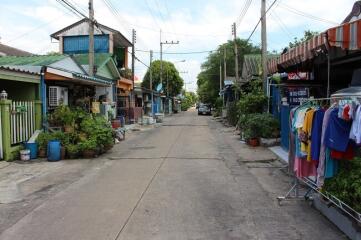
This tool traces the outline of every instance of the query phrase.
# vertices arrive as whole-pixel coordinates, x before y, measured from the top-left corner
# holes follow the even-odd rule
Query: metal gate
[[[290,110],[290,106],[286,105],[287,106],[283,105],[281,107],[281,144],[282,148],[288,151],[289,149],[289,133],[290,129],[289,124]]]

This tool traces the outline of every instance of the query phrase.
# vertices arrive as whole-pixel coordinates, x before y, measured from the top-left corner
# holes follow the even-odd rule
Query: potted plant
[[[38,144],[38,157],[41,158],[45,158],[47,155],[47,145],[50,138],[50,134],[46,132],[43,132],[39,134],[36,141]]]
[[[69,144],[65,146],[68,158],[70,159],[74,159],[78,157],[79,153],[79,149],[78,145],[74,144]]]
[[[86,158],[94,158],[96,156],[97,150],[97,143],[96,139],[92,138],[90,138],[84,141],[79,144],[81,146],[79,146],[82,151],[83,157]]]

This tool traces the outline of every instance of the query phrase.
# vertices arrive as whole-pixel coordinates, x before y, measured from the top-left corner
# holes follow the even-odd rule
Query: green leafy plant
[[[73,157],[77,155],[78,154],[80,150],[79,151],[79,146],[75,144],[69,144],[65,146],[66,150],[68,154],[68,155]]]
[[[86,140],[79,143],[79,149],[82,151],[90,150],[94,150],[94,152],[97,148],[97,143],[96,139],[92,138],[90,138]]]
[[[339,172],[334,178],[326,179],[322,191],[326,192],[335,196],[347,204],[355,210],[361,213],[361,179],[360,175],[361,171],[361,158],[356,158],[351,161],[340,161],[340,167]]]
[[[54,111],[50,116],[51,121],[54,123],[60,124],[63,126],[74,126],[75,122],[75,113],[67,106],[62,105],[58,107],[54,110]]]
[[[269,138],[278,137],[279,135],[279,123],[271,114],[259,113],[253,113],[255,114],[251,114],[245,115],[246,114],[241,115],[238,122],[238,126],[243,133],[245,138],[247,139],[256,138]]]
[[[39,149],[47,149],[47,145],[49,140],[50,140],[51,136],[50,133],[46,132],[41,132],[38,136],[36,141],[38,144]]]

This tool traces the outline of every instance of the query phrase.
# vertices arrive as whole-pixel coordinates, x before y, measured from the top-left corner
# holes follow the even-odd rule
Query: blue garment
[[[314,114],[313,123],[312,121],[311,141],[311,159],[314,161],[319,161],[320,152],[321,144],[322,126],[325,113],[326,112],[322,109],[318,109]]]
[[[324,177],[327,178],[331,178],[335,176],[338,172],[339,166],[339,161],[335,160],[331,158],[331,150],[327,148],[326,150],[325,157],[325,173]]]
[[[333,150],[339,151],[341,152],[345,152],[349,143],[349,138],[352,122],[353,121],[346,121],[338,117],[338,109],[336,108],[331,112],[329,121],[325,134],[325,146]]]

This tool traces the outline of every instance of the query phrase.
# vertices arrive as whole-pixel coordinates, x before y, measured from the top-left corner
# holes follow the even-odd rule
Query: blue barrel
[[[25,149],[31,150],[30,151],[30,157],[31,159],[35,159],[37,158],[38,150],[38,144],[36,143],[30,143],[26,142],[25,145]]]
[[[48,156],[48,161],[60,161],[61,157],[61,146],[60,141],[56,140],[53,140],[48,142],[47,154]]]

